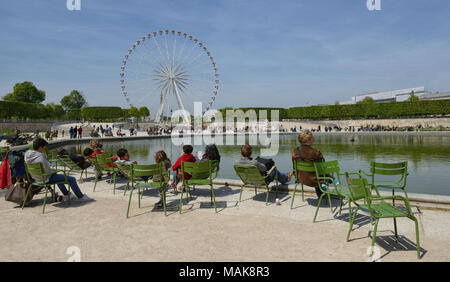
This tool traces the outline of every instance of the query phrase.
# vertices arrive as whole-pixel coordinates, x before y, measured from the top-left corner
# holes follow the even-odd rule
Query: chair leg
[[[99,173],[97,170],[96,175],[95,182],[93,190],[94,193],[95,191],[96,186],[98,179]]]
[[[302,200],[304,203],[304,190],[303,183],[301,184],[302,190]]]
[[[44,198],[43,211],[42,213],[44,214],[45,213],[45,209],[47,197],[48,190],[48,186],[45,186],[45,194]]]
[[[126,189],[124,189],[124,196],[125,196],[127,191],[129,188],[129,182],[128,180]]]
[[[26,193],[25,198],[22,205],[22,209],[24,209],[25,204],[28,197],[29,193],[31,190],[32,185],[30,184],[28,188]]]
[[[127,211],[127,216],[126,214],[127,219],[129,217],[129,213],[131,201],[132,195],[134,189],[132,186],[129,198],[128,206]]]
[[[341,215],[343,200],[343,198],[340,199],[340,204],[339,215]]]
[[[113,172],[113,182],[114,180],[113,194],[115,194],[116,186],[116,174],[117,173]]]
[[[351,220],[352,216],[352,212],[351,201],[348,201],[349,209],[349,222]],[[342,202],[342,199],[341,200]]]
[[[181,193],[179,208],[179,212],[181,215],[183,201],[184,188],[183,190],[182,188]]]
[[[266,198],[266,205],[268,205],[269,192],[269,188],[267,184],[266,189],[267,187]]]
[[[330,206],[331,213],[334,214],[332,205],[331,198],[330,194],[327,194],[329,206]]]
[[[318,205],[317,205],[315,214],[313,219],[313,223],[315,222],[318,211],[323,197],[325,194],[322,194],[319,199]]]
[[[394,225],[395,238],[397,243],[398,243],[398,239],[397,224],[395,216],[393,219]]]
[[[166,209],[166,190],[164,187],[162,193],[163,207],[164,211],[164,215],[167,216]]]
[[[243,188],[245,184],[244,183],[241,187],[240,192],[239,202],[241,202],[241,201],[242,196]]]
[[[413,216],[409,217],[414,221],[415,225],[416,235],[417,254],[417,257],[420,261],[420,247],[419,234],[419,230],[417,218]]]
[[[373,251],[375,243],[376,235],[379,219],[377,217],[375,224],[373,232],[372,244],[371,247],[370,255],[370,259],[372,262]]]
[[[291,203],[291,209],[292,209],[294,201],[296,190],[298,184],[299,183],[295,184],[293,193]]]
[[[140,199],[141,201],[141,190],[142,189],[138,188],[138,205],[139,209],[141,206]]]
[[[346,240],[347,242],[349,241],[350,233],[351,233],[353,224],[357,214],[359,208],[357,207],[356,206],[355,213],[354,211],[353,215],[350,220],[350,224]]]
[[[217,211],[215,197],[213,185],[211,183],[211,195],[214,205],[215,211],[217,214]]]

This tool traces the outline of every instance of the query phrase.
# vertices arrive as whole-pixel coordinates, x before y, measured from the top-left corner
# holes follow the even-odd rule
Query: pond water
[[[415,193],[450,195],[450,135],[400,135],[394,134],[372,135],[364,135],[316,134],[313,146],[319,149],[327,160],[338,160],[342,171],[357,171],[361,169],[369,171],[370,161],[391,162],[408,161],[408,168],[407,191]],[[129,152],[132,160],[136,160],[140,164],[154,164],[154,155],[157,150],[165,150],[173,164],[182,152],[181,146],[173,145],[170,138],[154,138],[152,139],[103,142],[103,149],[107,152],[114,153],[120,148],[126,148]],[[284,173],[292,169],[291,154],[292,149],[298,145],[297,135],[281,135],[279,153],[273,158],[278,169]],[[240,145],[224,145],[218,147],[222,158],[218,178],[238,179],[233,169],[233,161],[240,157]],[[80,153],[88,144],[68,147],[70,151]],[[261,146],[254,145],[253,157],[259,156]],[[198,151],[204,151],[204,146],[194,146],[194,154]],[[349,140],[353,137],[354,141]]]

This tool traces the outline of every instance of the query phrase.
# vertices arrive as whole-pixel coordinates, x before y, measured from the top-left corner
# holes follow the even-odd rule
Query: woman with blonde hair
[[[303,130],[298,136],[298,141],[300,142],[300,146],[293,149],[292,154],[292,159],[300,161],[316,161],[323,160],[323,156],[319,149],[311,147],[314,140],[312,133],[308,130]],[[307,172],[299,171],[297,177],[300,183],[315,188],[317,196],[320,197],[322,192],[318,186],[317,178],[315,173],[311,172]]]
[[[172,167],[171,162],[166,153],[162,150],[155,152],[155,163],[160,164],[158,163],[163,163],[164,177],[164,182],[168,183],[170,179],[168,175],[167,176],[167,171]],[[155,205],[156,208],[163,208],[162,190],[160,190],[160,199]],[[153,181],[155,182],[159,182],[160,180],[160,175],[154,175],[153,177]],[[168,189],[169,185],[167,184],[166,183],[166,187],[161,189]],[[176,193],[177,193],[177,189],[175,189],[171,192]]]

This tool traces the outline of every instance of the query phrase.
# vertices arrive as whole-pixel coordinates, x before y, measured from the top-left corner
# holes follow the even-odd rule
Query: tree
[[[45,91],[37,89],[37,87],[31,82],[26,81],[22,83],[16,83],[13,89],[13,92],[8,94],[3,97],[3,100],[13,102],[40,103],[44,101],[46,96]]]
[[[416,96],[414,91],[411,91],[410,96],[408,100],[410,102],[415,102],[419,101],[419,98]]]
[[[66,96],[61,99],[61,104],[65,111],[74,110],[81,110],[82,106],[87,106],[87,103],[82,93],[83,92],[81,92],[77,90],[73,90],[70,94]]]
[[[150,112],[148,108],[145,106],[141,107],[139,109],[139,116],[142,117],[146,117],[150,116]]]

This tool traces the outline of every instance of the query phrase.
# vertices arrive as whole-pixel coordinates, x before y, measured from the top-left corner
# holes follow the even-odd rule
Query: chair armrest
[[[368,173],[361,169],[360,171],[359,169],[359,173],[365,174],[367,176],[372,176],[372,174]]]

